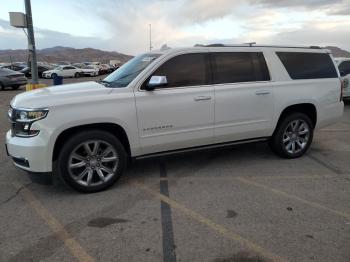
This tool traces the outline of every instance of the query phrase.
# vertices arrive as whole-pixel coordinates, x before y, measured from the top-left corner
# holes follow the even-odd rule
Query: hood
[[[48,108],[56,106],[63,106],[72,104],[85,103],[89,101],[96,101],[99,99],[103,98],[111,92],[112,92],[112,88],[107,88],[103,85],[96,82],[84,82],[82,83],[61,85],[44,88],[22,93],[16,96],[11,102],[11,106],[17,108]]]

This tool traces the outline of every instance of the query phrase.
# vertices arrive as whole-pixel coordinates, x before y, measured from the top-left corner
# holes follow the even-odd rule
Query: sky
[[[155,49],[159,49],[163,44],[173,47],[179,47],[192,46],[196,44],[210,44],[214,43],[235,44],[250,42],[256,42],[262,44],[337,46],[350,51],[350,0],[58,0],[32,0],[33,21],[35,28],[36,45],[39,49],[56,46],[67,46],[77,48],[89,47],[135,55],[149,50],[149,24],[152,24],[152,44]],[[24,0],[0,0],[0,49],[23,49],[27,48],[26,36],[22,30],[10,26],[8,12],[13,11],[24,12]]]

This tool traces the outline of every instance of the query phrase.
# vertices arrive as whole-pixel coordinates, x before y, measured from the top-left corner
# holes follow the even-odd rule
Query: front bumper
[[[24,170],[31,172],[52,172],[51,164],[52,160],[48,158],[48,150],[47,143],[40,137],[40,133],[38,136],[29,138],[13,137],[12,138],[11,131],[8,131],[6,135],[6,146],[8,155],[12,158],[14,165]]]

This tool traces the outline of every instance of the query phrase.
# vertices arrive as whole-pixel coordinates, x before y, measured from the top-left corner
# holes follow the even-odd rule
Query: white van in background
[[[338,66],[340,73],[340,74],[344,81],[344,91],[343,95],[345,99],[345,97],[350,97],[350,58],[335,58],[335,60]]]

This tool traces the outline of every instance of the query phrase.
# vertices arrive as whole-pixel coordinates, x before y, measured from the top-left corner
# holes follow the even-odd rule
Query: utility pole
[[[28,39],[28,50],[30,54],[31,60],[31,66],[32,84],[38,84],[38,73],[37,64],[36,51],[34,33],[32,17],[31,3],[30,0],[24,0],[25,4],[26,16]]]
[[[152,26],[153,25],[149,24],[149,36],[150,46],[149,47],[150,51],[152,51],[152,47],[153,49],[152,44]]]

